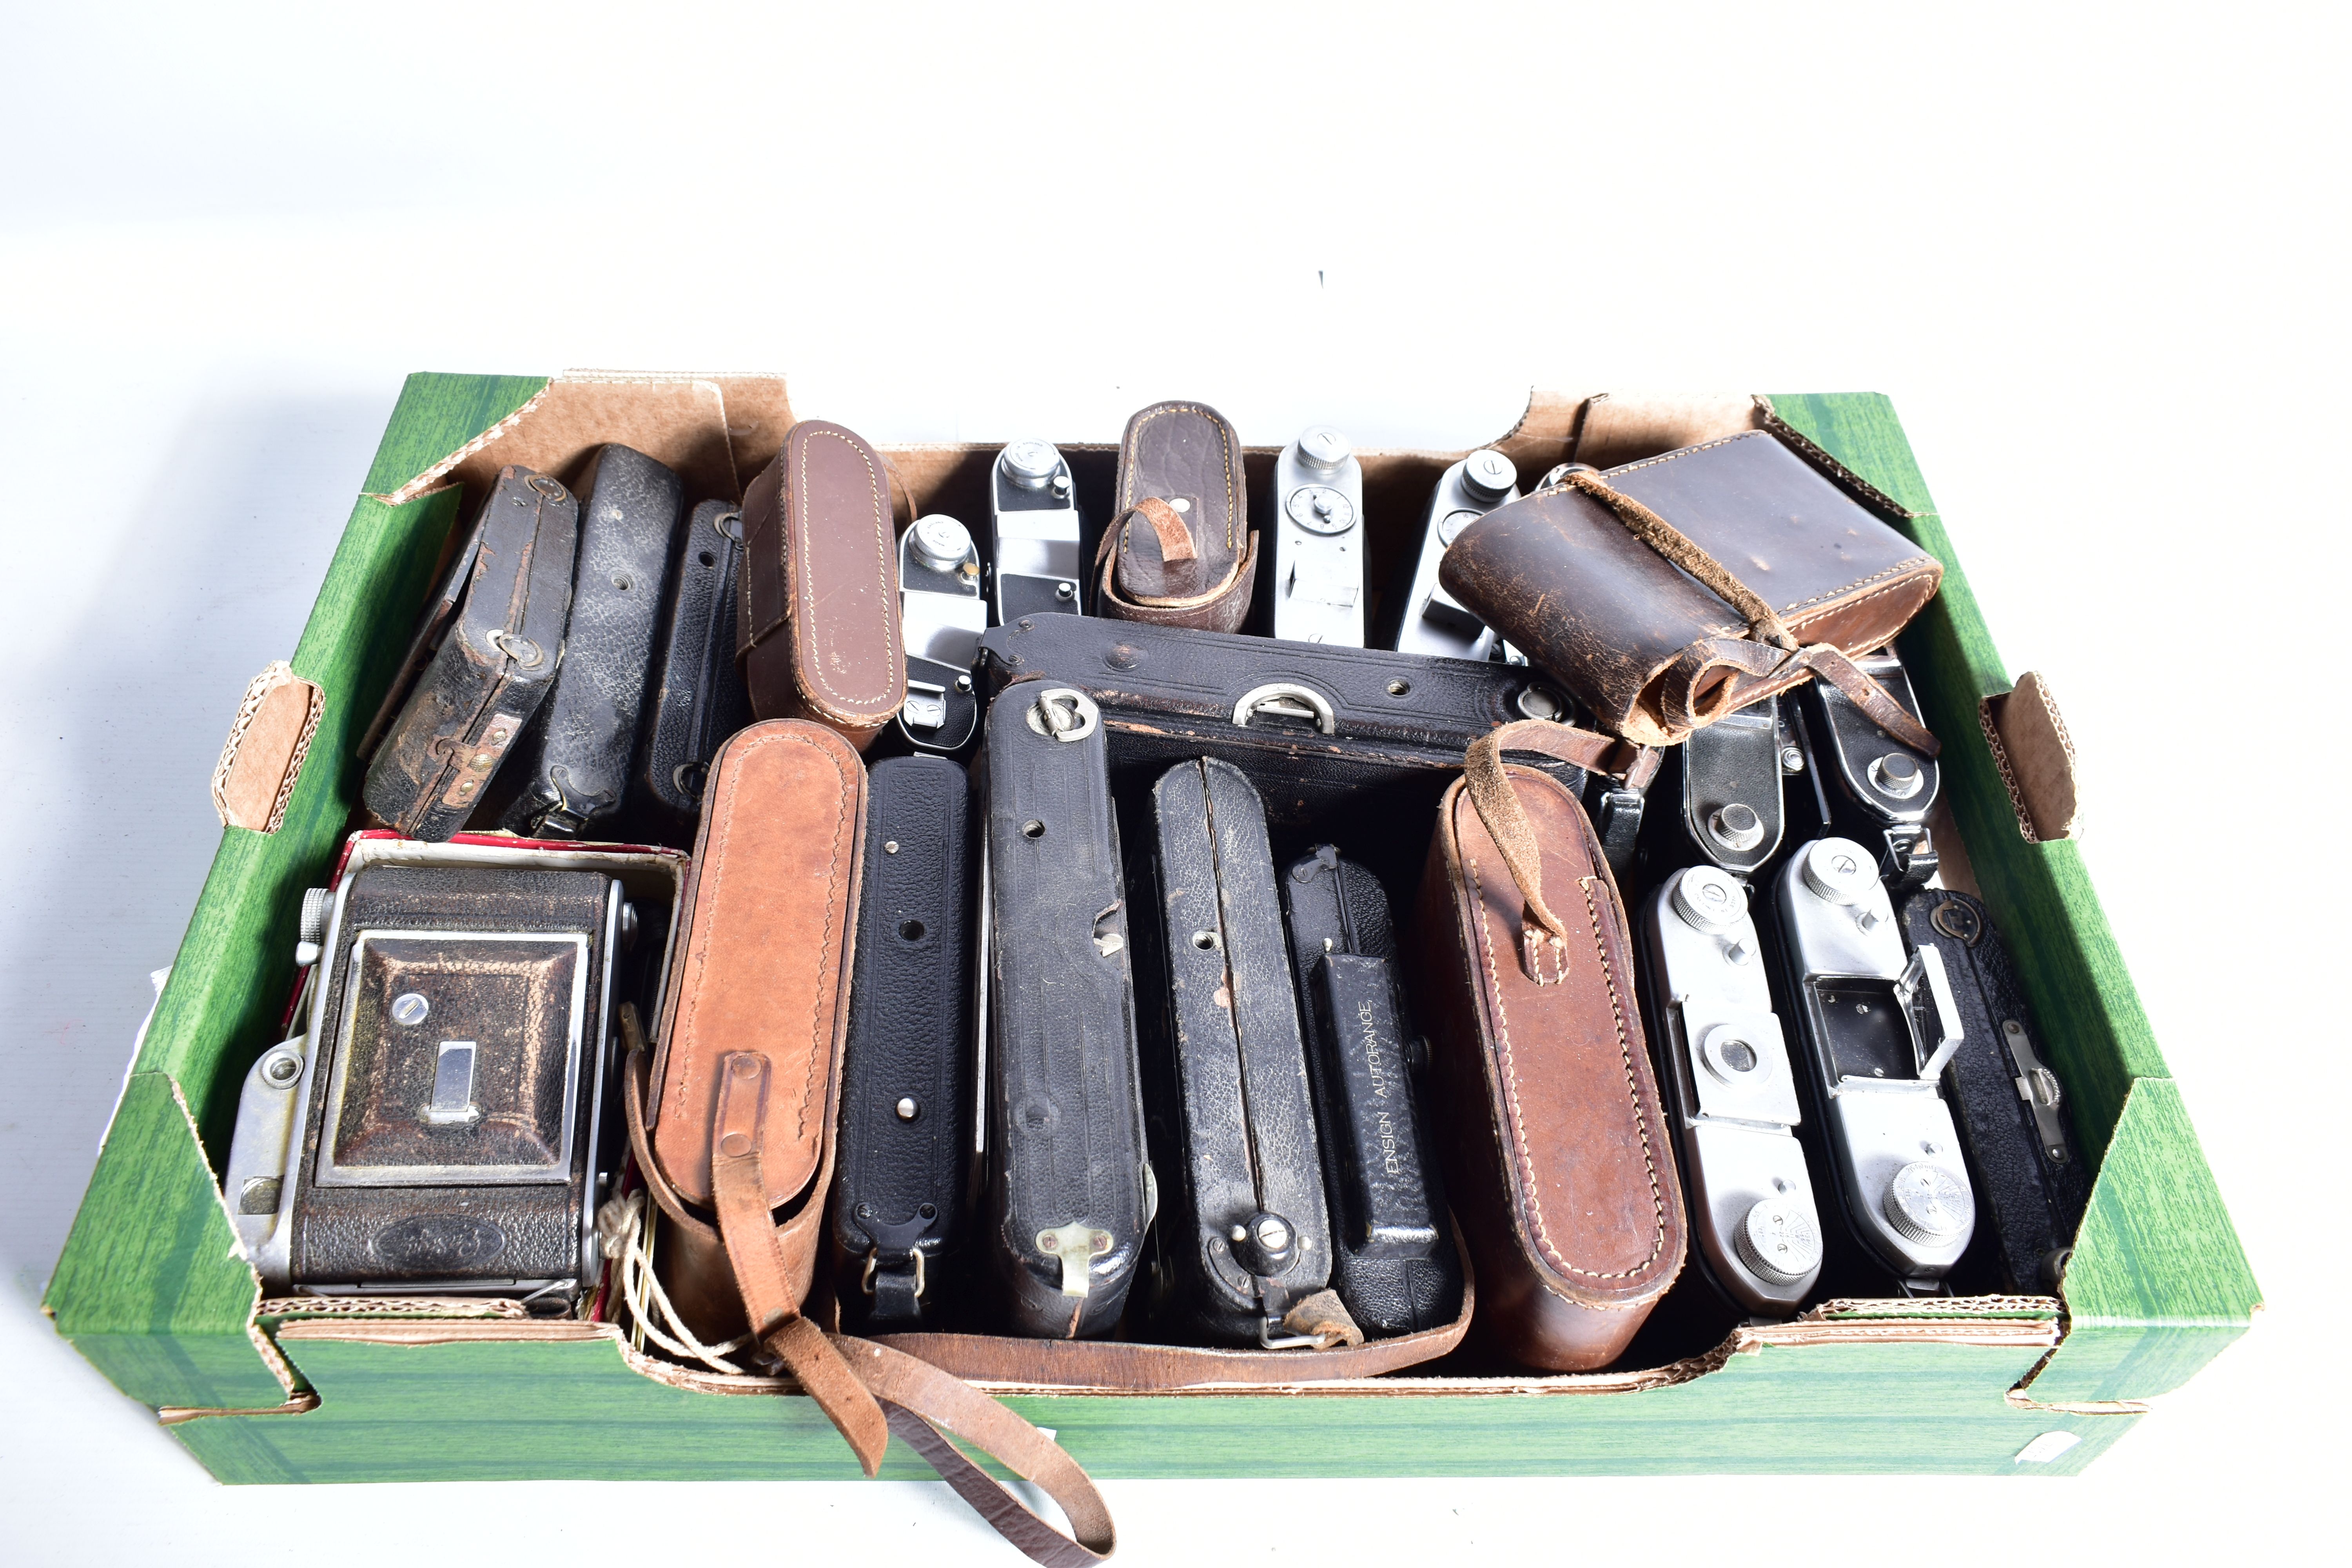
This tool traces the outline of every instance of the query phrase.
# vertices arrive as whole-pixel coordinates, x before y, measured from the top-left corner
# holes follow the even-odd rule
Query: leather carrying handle
[[[1833,644],[1801,645],[1771,605],[1705,550],[1646,505],[1608,485],[1597,472],[1579,468],[1567,474],[1562,482],[1604,505],[1635,537],[1730,605],[1748,624],[1751,640],[1714,637],[1676,665],[1663,693],[1670,725],[1697,729],[1740,705],[1736,675],[1707,689],[1700,685],[1707,672],[1727,667],[1746,675],[1786,683],[1801,670],[1829,679],[1884,731],[1907,747],[1933,759],[1941,751],[1938,741]]]
[[[1502,753],[1507,750],[1534,751],[1622,779],[1634,788],[1644,786],[1656,773],[1661,759],[1655,751],[1550,721],[1526,720],[1502,725],[1470,744],[1465,758],[1465,784],[1475,810],[1497,846],[1524,901],[1520,957],[1529,977],[1542,984],[1560,972],[1568,930],[1545,900],[1542,885],[1541,847],[1506,771]],[[1543,964],[1540,943],[1553,944],[1552,964]]]
[[[902,1352],[848,1336],[828,1335],[800,1313],[783,1234],[773,1224],[760,1160],[765,1114],[767,1058],[761,1053],[735,1052],[723,1058],[711,1144],[718,1226],[755,1334],[841,1431],[869,1477],[876,1475],[894,1431],[1008,1542],[1045,1568],[1085,1568],[1110,1557],[1117,1533],[1105,1499],[1077,1462],[1037,1428],[959,1378]],[[650,1060],[634,1005],[624,1004],[619,1019],[630,1054],[625,1071],[625,1100],[632,1146],[641,1175],[667,1217],[704,1231],[651,1160],[643,1106]],[[976,1446],[1046,1491],[1072,1522],[1069,1535],[1054,1528],[957,1448],[950,1435]]]

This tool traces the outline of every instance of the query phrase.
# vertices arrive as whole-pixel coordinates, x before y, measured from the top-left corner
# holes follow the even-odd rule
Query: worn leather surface
[[[878,761],[870,770],[864,879],[843,1082],[838,1171],[830,1204],[843,1321],[860,1330],[916,1327],[958,1292],[958,1279],[941,1260],[959,1242],[972,1149],[971,909],[977,868],[965,772],[954,762],[933,755]],[[926,1254],[919,1278],[911,1255]],[[913,1115],[900,1114],[901,1101],[912,1101]]]
[[[982,1237],[1003,1290],[1006,1319],[1013,1332],[1057,1339],[1103,1334],[1118,1323],[1140,1258],[1148,1214],[1129,919],[1101,729],[1069,742],[1034,730],[1025,711],[1049,683],[1019,682],[994,699],[985,733],[986,832],[992,930],[990,1079],[986,1096],[991,1167]],[[1078,1223],[1105,1233],[1111,1244],[1093,1258],[1085,1296],[1064,1295],[1060,1258],[1038,1245],[1040,1235]]]
[[[394,691],[398,713],[385,726],[362,788],[369,811],[409,837],[443,842],[463,826],[546,697],[557,674],[572,591],[578,518],[577,501],[559,482],[519,467],[503,470],[449,579],[433,604],[407,663],[418,671],[404,697]],[[436,635],[440,640],[427,660],[422,651]]]
[[[2050,1065],[2050,1047],[2026,1000],[2013,961],[1982,902],[1957,891],[1924,888],[1902,901],[1897,914],[1906,942],[1914,952],[1932,947],[1942,955],[1965,1037],[1944,1079],[1966,1148],[1975,1196],[1993,1223],[1978,1226],[1969,1256],[1955,1271],[1965,1275],[1979,1253],[1993,1252],[1998,1261],[2000,1289],[2026,1293],[2055,1292],[2057,1255],[2072,1247],[2088,1200],[2092,1173],[2073,1134],[2071,1114],[2060,1101],[2058,1153],[2053,1154],[2017,1084],[2020,1074],[2003,1032],[2010,1022],[2021,1026],[2041,1064]]]
[[[1557,782],[1530,768],[1504,769],[1540,846],[1543,888],[1567,934],[1560,943],[1525,941],[1528,902],[1462,784],[1443,801],[1425,868],[1412,945],[1417,1014],[1430,1029],[1435,1110],[1449,1189],[1483,1294],[1479,1321],[1506,1352],[1533,1367],[1588,1371],[1613,1361],[1679,1272],[1685,1252],[1685,1211],[1635,996],[1630,940],[1617,891],[1580,806]],[[1531,948],[1541,956],[1535,973],[1521,955]]]
[[[743,505],[743,563],[740,578],[739,652],[754,710],[761,719],[800,717],[825,723],[863,750],[898,710],[906,693],[896,541],[887,463],[868,443],[841,426],[805,419],[793,427],[779,456],[746,489]]]
[[[742,545],[721,526],[740,510],[727,501],[709,501],[696,507],[679,541],[669,598],[648,676],[641,735],[627,812],[636,830],[656,841],[685,846],[694,836],[710,762],[724,742],[753,721],[750,702],[736,659],[737,579]]]
[[[1177,763],[1151,789],[1153,886],[1159,905],[1137,924],[1151,996],[1144,1011],[1148,1070],[1158,1086],[1147,1113],[1154,1160],[1163,1182],[1156,1251],[1161,1265],[1153,1308],[1155,1335],[1181,1342],[1200,1334],[1244,1346],[1257,1344],[1262,1325],[1328,1282],[1332,1243],[1306,1056],[1263,807],[1246,778],[1228,763],[1204,759]],[[1236,1257],[1228,1235],[1262,1210],[1283,1217],[1297,1239],[1297,1258],[1263,1286]]]
[[[1360,1329],[1376,1339],[1440,1327],[1455,1314],[1463,1288],[1456,1246],[1445,1222],[1445,1200],[1425,1108],[1419,1041],[1404,998],[1395,932],[1385,891],[1376,875],[1326,845],[1293,863],[1282,875],[1281,888],[1318,1111],[1318,1138],[1335,1233],[1331,1281]]]
[[[1671,744],[1701,723],[1808,679],[1810,668],[1750,646],[1748,622],[1729,604],[1634,536],[1612,509],[1586,492],[1560,484],[1506,505],[1469,526],[1446,552],[1440,578],[1461,601],[1570,689],[1604,727],[1644,744]],[[1800,642],[1857,655],[1887,642],[1937,590],[1941,565],[1767,431],[1759,429],[1607,470],[1606,484],[1655,511],[1765,600]]]
[[[1254,589],[1256,536],[1248,527],[1242,445],[1231,423],[1206,405],[1175,400],[1153,405],[1131,416],[1121,443],[1113,521],[1104,535],[1100,552],[1099,614],[1114,618],[1236,632],[1247,618]]]
[[[684,508],[684,487],[670,469],[625,446],[607,445],[598,452],[580,521],[572,600],[561,665],[551,691],[508,763],[507,775],[523,786],[499,819],[500,826],[530,837],[588,837],[620,812],[638,732],[658,619],[665,602]]]
[[[1036,616],[983,633],[980,679],[992,692],[1013,679],[1040,676],[1083,689],[1101,707],[1111,731],[1114,775],[1155,777],[1183,757],[1216,756],[1241,768],[1264,798],[1270,824],[1304,829],[1337,812],[1418,816],[1431,809],[1474,738],[1522,717],[1517,704],[1532,687],[1553,684],[1527,668],[1069,616]],[[1236,706],[1244,697],[1274,684],[1302,687],[1331,710],[1331,731],[1324,734],[1314,719],[1261,708],[1244,727],[1233,722]],[[1580,790],[1583,772],[1565,763],[1542,758],[1540,764]]]
[[[338,952],[321,968],[332,1038],[309,1087],[289,1261],[291,1282],[399,1292],[424,1282],[577,1278],[582,1268],[582,1226],[593,1150],[586,1121],[604,1064],[604,932],[611,879],[599,872],[378,865],[361,869],[345,899]],[[378,978],[353,994],[351,953],[358,936],[366,931],[578,933],[589,939],[577,1085],[567,1092],[562,1041],[569,1034],[571,961],[550,981],[543,942],[510,947],[496,942],[401,938],[362,963]],[[478,1038],[472,1096],[485,1116],[436,1126],[421,1115],[434,1095],[438,1043],[454,1037]],[[553,1171],[567,1126],[573,1144],[559,1181],[519,1180],[483,1185],[404,1179],[384,1167],[507,1163]],[[322,1144],[331,1138],[345,1166],[379,1168],[384,1185],[317,1184]],[[416,1026],[400,1025],[385,1010],[393,996],[415,989],[432,1009]]]
[[[831,1141],[860,874],[866,795],[865,772],[854,751],[831,731],[804,721],[772,721],[753,725],[727,742],[714,766],[680,917],[674,925],[668,986],[657,1037],[650,1149],[669,1184],[694,1205],[711,1202],[711,1125],[720,1059],[732,1051],[760,1051],[770,1060],[764,1163],[772,1206],[809,1195]]]

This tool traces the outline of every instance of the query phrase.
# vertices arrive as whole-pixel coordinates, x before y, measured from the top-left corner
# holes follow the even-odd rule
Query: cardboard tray
[[[1502,446],[1529,477],[1570,456],[1601,464],[1764,423],[1909,515],[1901,526],[1946,564],[1943,590],[1899,643],[1931,726],[1945,742],[1943,794],[1975,879],[2014,951],[2096,1182],[2063,1297],[1829,1302],[1789,1324],[1742,1328],[1712,1352],[1663,1367],[1571,1376],[1429,1377],[1161,1394],[1002,1391],[1098,1478],[1717,1472],[2041,1472],[2078,1470],[2249,1327],[2260,1293],[2074,845],[2070,743],[2038,679],[2011,685],[1887,399],[1865,394],[1684,399],[1572,397],[1539,392]],[[408,1308],[263,1301],[218,1188],[243,1074],[278,1035],[291,985],[299,893],[325,879],[358,801],[357,742],[393,675],[462,504],[507,462],[564,472],[598,442],[621,439],[680,469],[696,496],[740,495],[793,422],[781,379],[575,374],[551,379],[422,374],[409,377],[296,650],[247,692],[213,785],[226,827],[172,973],[141,1039],[89,1189],[44,1302],[60,1331],[224,1481],[851,1477],[857,1464],[819,1412],[783,1384],[704,1375],[636,1355],[610,1326],[524,1321],[494,1303],[457,1319]],[[1376,584],[1454,452],[1364,452]],[[972,516],[993,447],[886,447],[916,510]],[[1066,447],[1076,467],[1110,465],[1110,447]],[[884,1473],[929,1479],[898,1447]],[[1273,463],[1274,448],[1251,449],[1253,480]]]

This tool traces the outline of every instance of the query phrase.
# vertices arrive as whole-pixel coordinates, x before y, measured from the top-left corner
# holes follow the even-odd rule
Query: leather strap
[[[1190,531],[1182,516],[1167,501],[1159,498],[1144,498],[1135,504],[1132,513],[1141,517],[1151,525],[1158,538],[1163,563],[1174,563],[1197,559],[1197,552]]]
[[[1698,728],[1765,693],[1729,679],[1708,684],[1706,674],[1727,666],[1785,687],[1805,671],[1826,679],[1857,704],[1881,729],[1909,748],[1931,758],[1939,753],[1939,742],[1840,649],[1826,642],[1802,646],[1769,605],[1709,553],[1643,502],[1612,488],[1593,469],[1570,469],[1561,482],[1604,504],[1637,538],[1729,604],[1748,624],[1751,640],[1715,637],[1671,670],[1663,696],[1669,724]]]
[[[1535,751],[1622,779],[1633,788],[1643,787],[1655,774],[1660,760],[1656,752],[1550,721],[1525,720],[1501,726],[1470,744],[1465,758],[1465,783],[1474,808],[1497,846],[1525,903],[1520,956],[1529,976],[1540,983],[1560,971],[1569,929],[1551,910],[1543,895],[1540,846],[1501,759],[1505,750]],[[1554,946],[1551,964],[1543,963],[1538,944],[1547,941]]]
[[[954,1375],[887,1346],[824,1332],[800,1313],[787,1247],[816,1235],[814,1226],[791,1235],[773,1225],[759,1157],[768,1064],[763,1055],[738,1052],[724,1058],[712,1138],[713,1185],[719,1228],[754,1332],[841,1431],[869,1477],[876,1475],[894,1430],[1007,1541],[1047,1568],[1083,1568],[1110,1556],[1117,1536],[1107,1503],[1081,1467],[1041,1431]],[[650,1156],[644,1109],[651,1059],[634,1005],[624,1004],[619,1023],[630,1053],[624,1075],[625,1115],[639,1173],[668,1220],[708,1234],[711,1227],[692,1215]],[[963,1454],[938,1428],[976,1445],[1046,1491],[1071,1520],[1075,1539],[1054,1529]]]
[[[769,1063],[763,1053],[730,1052],[722,1058],[714,1115],[711,1159],[715,1205],[719,1231],[754,1336],[779,1358],[845,1436],[869,1477],[877,1475],[888,1442],[888,1424],[871,1394],[815,1325],[801,1316],[794,1270],[769,1207],[769,1192],[761,1165]]]

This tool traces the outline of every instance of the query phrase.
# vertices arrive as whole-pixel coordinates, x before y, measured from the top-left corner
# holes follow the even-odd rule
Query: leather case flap
[[[887,470],[881,456],[854,432],[823,421],[803,421],[793,426],[777,460],[760,475],[745,496],[740,637],[755,705],[762,713],[802,712],[844,730],[867,731],[887,723],[905,700],[905,668],[900,629],[896,542]],[[788,637],[789,689],[782,689],[772,642]]]
[[[1531,978],[1520,959],[1524,900],[1465,787],[1456,784],[1442,807],[1441,825],[1465,965],[1472,977],[1490,1132],[1503,1149],[1512,1226],[1518,1247],[1552,1292],[1581,1306],[1616,1309],[1653,1300],[1671,1283],[1684,1260],[1685,1214],[1636,1004],[1630,947],[1616,891],[1582,811],[1564,787],[1533,770],[1511,766],[1507,773],[1542,847],[1544,887],[1571,937]]]
[[[1657,731],[1657,682],[1696,643],[1748,637],[1748,621],[1737,609],[1635,536],[1609,505],[1564,484],[1508,503],[1466,529],[1443,558],[1441,579],[1456,596],[1590,705],[1604,724],[1645,743],[1669,742],[1680,736]],[[1607,484],[1653,510],[1765,599],[1802,643],[1831,643],[1852,656],[1886,643],[1932,597],[1940,581],[1941,565],[1768,432],[1751,431],[1609,470]],[[1749,701],[1801,678],[1795,675],[1742,689]]]
[[[2045,680],[2037,671],[2021,676],[2013,690],[1980,700],[1979,723],[2008,792],[2021,836],[2031,844],[2073,838],[2079,821],[2080,806],[2075,750]]]
[[[248,685],[217,763],[212,784],[212,797],[223,826],[268,833],[278,830],[323,711],[322,691],[316,684],[295,677],[287,662],[278,661],[268,666]]]
[[[762,1167],[775,1205],[803,1193],[817,1172],[832,1126],[866,805],[866,775],[856,753],[829,729],[799,721],[772,721],[745,729],[722,749],[711,773],[681,918],[676,924],[654,1079],[652,1148],[666,1178],[690,1201],[707,1205],[712,1197],[711,1131],[719,1063],[731,1051],[764,1053],[769,1059]]]

